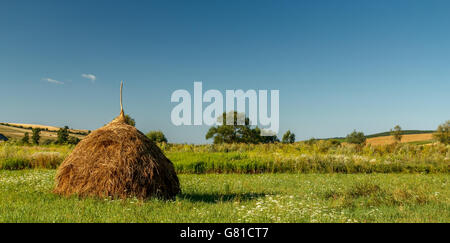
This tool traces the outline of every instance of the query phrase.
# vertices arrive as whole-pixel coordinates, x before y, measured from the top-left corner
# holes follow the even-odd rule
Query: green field
[[[119,200],[71,197],[67,198],[52,194],[55,170],[73,149],[72,145],[22,146],[11,143],[0,143],[0,222],[446,222],[450,222],[450,146],[403,144],[373,147],[369,146],[363,147],[336,145],[328,141],[319,141],[310,145],[303,143],[250,145],[246,144],[210,145],[159,144],[166,156],[172,160],[181,182],[182,193],[173,201],[162,201],[155,199],[140,201],[134,198]]]
[[[422,175],[418,174],[355,174],[351,175],[341,174],[265,174],[253,175],[235,174],[179,175],[183,192],[173,201],[160,201],[156,200],[140,201],[132,198],[125,200],[64,198],[51,193],[55,170],[23,170],[19,171],[0,171],[0,222],[450,222],[450,203],[449,176],[445,174]]]
[[[320,141],[311,145],[301,143],[295,144],[269,144],[253,145],[243,144],[221,145],[181,145],[163,144],[159,145],[168,158],[173,162],[178,173],[200,174],[209,173],[238,173],[242,174],[267,173],[411,173],[448,173],[450,169],[450,146],[440,145],[422,145],[402,144],[371,147],[371,146],[362,147],[334,145],[328,141]],[[6,143],[0,145],[0,170],[11,170],[37,168],[55,169],[72,150],[73,146],[60,146],[56,145],[42,146],[22,146]]]

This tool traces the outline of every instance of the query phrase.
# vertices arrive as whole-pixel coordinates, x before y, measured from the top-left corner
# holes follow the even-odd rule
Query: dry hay
[[[126,124],[122,108],[121,115],[105,126],[91,133],[78,144],[70,155],[66,158],[57,171],[55,193],[68,196],[69,195],[120,198],[135,197],[142,199],[153,197],[168,199],[173,199],[180,191],[179,181],[172,163],[162,152],[159,147],[134,127]]]

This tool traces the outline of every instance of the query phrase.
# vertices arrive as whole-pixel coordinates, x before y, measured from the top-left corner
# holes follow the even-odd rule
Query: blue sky
[[[367,134],[385,131],[399,123],[404,129],[434,129],[441,123],[450,118],[450,31],[450,1],[391,0],[387,1],[191,1],[20,1],[0,1],[0,122],[34,123],[95,130],[108,122],[119,114],[118,91],[120,80],[126,80],[124,94],[125,111],[136,119],[138,128],[144,132],[161,129],[171,142],[205,143],[204,137],[208,127],[175,127],[170,120],[171,109],[177,104],[169,102],[173,90],[186,89],[193,92],[193,81],[203,81],[203,89],[217,89],[225,93],[225,89],[280,89],[280,135],[288,129],[296,133],[298,139],[344,136],[355,128]],[[81,74],[95,74],[94,82]]]

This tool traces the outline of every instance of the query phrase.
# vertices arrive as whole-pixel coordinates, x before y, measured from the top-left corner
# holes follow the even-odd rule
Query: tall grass
[[[20,146],[7,143],[0,143],[0,169],[7,170],[33,169],[38,168],[42,168],[53,169],[58,167],[65,158],[72,150],[74,146],[59,146],[55,145],[37,146]]]
[[[399,144],[380,146],[359,146],[334,144],[328,141],[318,141],[313,144],[300,143],[292,144],[270,144],[252,145],[248,144],[212,145],[158,144],[169,159],[171,159],[178,173],[200,174],[205,173],[333,173],[448,173],[450,168],[450,146],[438,144],[429,145]],[[21,146],[5,143],[0,145],[0,169],[11,170],[29,168],[56,168],[72,150],[72,146],[59,146],[55,145],[43,146]]]

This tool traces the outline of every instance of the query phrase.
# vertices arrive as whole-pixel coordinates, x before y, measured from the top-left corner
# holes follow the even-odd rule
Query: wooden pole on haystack
[[[123,81],[121,81],[120,92],[120,105],[121,109],[120,116],[123,116],[124,118],[124,112],[123,108],[122,95],[123,85]]]

